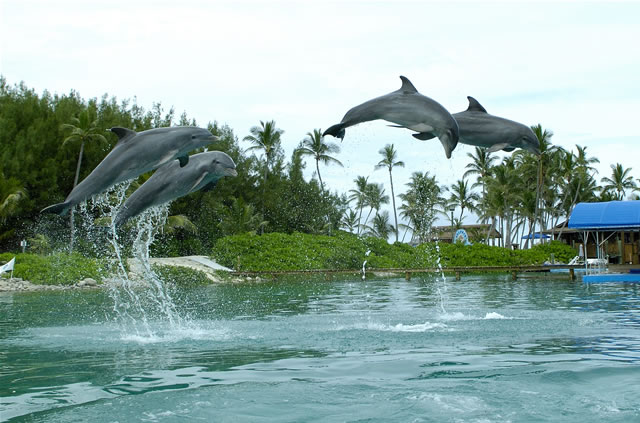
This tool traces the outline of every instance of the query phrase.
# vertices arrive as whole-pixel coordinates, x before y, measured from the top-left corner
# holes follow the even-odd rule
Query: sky
[[[119,1],[56,1],[0,0],[0,72],[11,85],[21,81],[38,92],[66,94],[75,89],[85,100],[108,93],[120,100],[137,98],[137,103],[149,110],[155,101],[197,120],[200,127],[214,121],[229,125],[241,140],[258,122],[272,120],[284,131],[282,139],[287,158],[308,132],[338,123],[349,108],[400,88],[400,74],[409,78],[421,93],[435,100],[452,113],[467,109],[467,95],[475,97],[490,113],[529,125],[539,124],[555,133],[551,142],[570,150],[577,144],[587,147],[587,153],[600,159],[598,179],[611,174],[610,165],[617,163],[633,168],[632,175],[640,178],[640,132],[637,127],[640,104],[640,24],[640,2],[620,2],[348,1]],[[387,170],[373,171],[384,145],[393,143],[406,167],[393,169],[396,194],[402,193],[413,171],[435,174],[440,184],[450,185],[462,178],[473,147],[459,144],[448,161],[438,140],[417,141],[408,130],[387,127],[384,121],[375,121],[348,128],[343,142],[327,136],[342,147],[337,157],[345,166],[324,166],[319,169],[328,188],[344,193],[355,187],[353,180],[361,175],[389,187]],[[312,178],[316,164],[309,159],[305,177]]]

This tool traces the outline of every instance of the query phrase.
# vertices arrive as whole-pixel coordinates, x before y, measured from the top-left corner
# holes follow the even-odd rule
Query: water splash
[[[362,280],[365,280],[366,278],[366,266],[367,260],[365,259],[362,266]],[[371,252],[371,250],[369,250],[365,253],[365,257],[368,257]]]
[[[171,330],[179,330],[191,327],[185,319],[178,314],[171,293],[171,285],[162,281],[159,275],[152,269],[150,261],[150,247],[156,236],[160,232],[168,217],[169,203],[148,209],[133,221],[131,230],[118,232],[113,223],[118,212],[124,202],[131,181],[115,185],[109,192],[96,196],[91,200],[80,205],[81,231],[93,254],[105,258],[108,264],[105,273],[113,275],[106,283],[109,295],[113,303],[113,319],[121,326],[122,338],[147,339],[158,339],[158,325],[151,325],[155,321],[160,321]],[[125,258],[132,254],[135,260],[131,261]]]
[[[442,315],[447,313],[445,306],[447,298],[447,283],[443,268],[441,262],[441,256],[439,243],[436,238],[435,245],[437,254],[436,263],[439,270],[440,276],[437,280],[437,285],[436,289],[439,296],[439,304]]]

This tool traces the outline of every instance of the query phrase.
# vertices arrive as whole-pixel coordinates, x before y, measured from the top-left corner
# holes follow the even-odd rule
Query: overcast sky
[[[184,110],[202,126],[213,120],[230,125],[241,140],[261,120],[274,120],[283,131],[283,144],[287,157],[308,132],[337,123],[350,107],[400,88],[399,74],[407,76],[421,93],[435,99],[453,114],[467,108],[466,95],[474,96],[490,113],[530,125],[539,124],[555,133],[552,142],[565,148],[588,146],[587,152],[601,160],[598,179],[611,174],[610,165],[619,162],[640,178],[640,116],[640,2],[484,2],[320,1],[316,2],[272,1],[50,1],[2,0],[0,26],[0,73],[12,84],[22,81],[35,90],[66,94],[73,89],[86,99],[107,93],[121,99],[137,97],[138,104],[149,110],[154,101],[175,109],[178,117]],[[448,161],[438,140],[416,141],[408,130],[389,128],[379,120],[349,128],[337,158],[346,166],[321,167],[322,177],[330,189],[347,192],[358,175],[370,176],[370,181],[385,183],[388,193],[388,172],[372,170],[381,157],[377,151],[388,143],[394,143],[407,167],[393,171],[397,193],[403,192],[412,171],[428,171],[448,186],[461,178],[472,147],[459,144]],[[309,179],[316,166],[309,161],[306,174]]]

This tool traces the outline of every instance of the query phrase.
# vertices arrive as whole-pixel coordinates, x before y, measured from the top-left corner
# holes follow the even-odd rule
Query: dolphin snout
[[[238,174],[235,168],[227,168],[226,171],[226,176],[229,176],[236,177]]]

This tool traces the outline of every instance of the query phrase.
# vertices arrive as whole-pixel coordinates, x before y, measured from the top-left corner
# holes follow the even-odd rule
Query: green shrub
[[[162,281],[169,281],[179,285],[205,285],[211,283],[211,281],[204,272],[198,270],[185,267],[158,265],[153,265],[153,271],[159,276]]]
[[[46,256],[26,253],[16,254],[14,273],[14,277],[18,277],[36,284],[51,285],[72,285],[85,278],[92,278],[98,281],[102,279],[102,270],[105,264],[100,260],[88,258],[76,253],[69,254],[65,253],[58,253]],[[4,253],[0,255],[0,262],[6,262],[13,258],[15,254],[7,253]]]
[[[505,266],[542,264],[550,258],[552,252],[558,262],[567,262],[576,255],[576,251],[567,245],[557,242],[537,246],[529,250],[510,250],[505,248],[476,244],[467,246],[459,244],[425,244],[415,247],[400,243],[390,244],[380,238],[362,238],[342,232],[334,236],[321,235],[268,233],[260,236],[247,234],[230,236],[218,240],[212,255],[220,264],[239,270],[256,271],[343,269],[360,269],[365,259],[369,268],[424,268],[436,266],[439,258],[442,267],[463,266]]]

